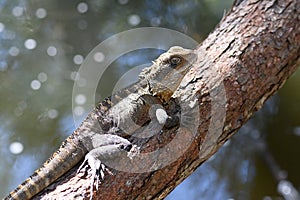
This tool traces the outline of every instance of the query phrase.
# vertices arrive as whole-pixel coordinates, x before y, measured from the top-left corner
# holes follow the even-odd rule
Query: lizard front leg
[[[90,192],[90,199],[92,199],[94,185],[96,186],[96,190],[98,190],[99,183],[100,177],[103,181],[105,171],[112,175],[112,171],[108,170],[104,163],[108,162],[113,160],[120,159],[125,156],[129,157],[131,159],[139,153],[139,148],[135,145],[132,144],[127,140],[123,138],[116,135],[106,134],[102,135],[94,133],[91,140],[89,141],[93,143],[88,145],[88,149],[91,149],[87,155],[86,155],[84,160],[76,173],[90,169],[86,172],[91,175]]]

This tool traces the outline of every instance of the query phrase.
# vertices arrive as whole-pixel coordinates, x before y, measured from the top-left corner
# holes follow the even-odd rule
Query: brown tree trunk
[[[142,164],[134,163],[138,165],[147,167],[151,166],[154,171],[139,173],[114,172],[114,176],[107,175],[94,197],[100,199],[162,199],[197,168],[218,150],[252,115],[256,111],[261,108],[265,101],[279,89],[297,68],[300,62],[300,0],[271,0],[267,1],[251,0],[241,0],[235,2],[231,10],[222,20],[218,26],[197,49],[199,60],[184,79],[182,86],[174,95],[180,100],[182,123],[180,127],[165,129],[160,138],[138,143],[148,151],[151,151],[160,144],[160,140],[179,139],[180,143],[172,151],[180,156],[174,161],[170,160],[167,166],[156,166],[157,162],[151,163],[144,160]],[[57,188],[47,194],[45,189],[39,197],[57,199],[64,197],[68,193],[81,195],[90,192],[85,188],[89,187],[90,180],[81,178],[76,175],[76,167],[54,184],[51,184]],[[157,157],[169,159],[161,154]],[[185,115],[185,107],[189,109]]]

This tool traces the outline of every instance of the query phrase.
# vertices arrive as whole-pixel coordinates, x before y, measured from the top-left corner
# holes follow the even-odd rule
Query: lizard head
[[[177,46],[172,47],[166,52],[162,54],[154,61],[153,60],[153,65],[149,67],[144,69],[140,75],[140,80],[145,79],[148,83],[149,87],[149,91],[154,95],[159,96],[163,101],[168,101],[174,92],[179,86],[181,82],[185,75],[189,70],[195,62],[197,58],[197,55],[194,50],[187,49]]]

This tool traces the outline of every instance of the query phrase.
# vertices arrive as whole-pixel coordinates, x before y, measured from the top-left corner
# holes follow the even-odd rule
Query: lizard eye
[[[172,57],[170,60],[170,64],[172,65],[176,65],[180,63],[181,62],[181,58],[177,57]]]

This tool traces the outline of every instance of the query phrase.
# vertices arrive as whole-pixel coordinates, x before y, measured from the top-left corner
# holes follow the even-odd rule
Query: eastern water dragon
[[[56,152],[38,169],[34,173],[7,196],[4,200],[22,200],[31,198],[64,174],[84,158],[85,159],[77,171],[85,171],[88,167],[92,176],[90,192],[90,198],[92,198],[93,190],[93,186],[99,184],[99,178],[103,178],[106,167],[102,164],[103,161],[118,157],[122,155],[131,158],[138,154],[139,148],[117,132],[122,132],[127,134],[131,134],[138,128],[131,124],[138,124],[139,118],[148,115],[149,107],[153,104],[162,104],[169,101],[175,91],[179,86],[183,78],[197,58],[195,51],[175,46],[159,56],[150,67],[144,69],[140,75],[138,82],[116,93],[99,103],[78,128],[67,138]],[[155,113],[158,123],[164,124],[169,117],[163,109],[158,109]]]

